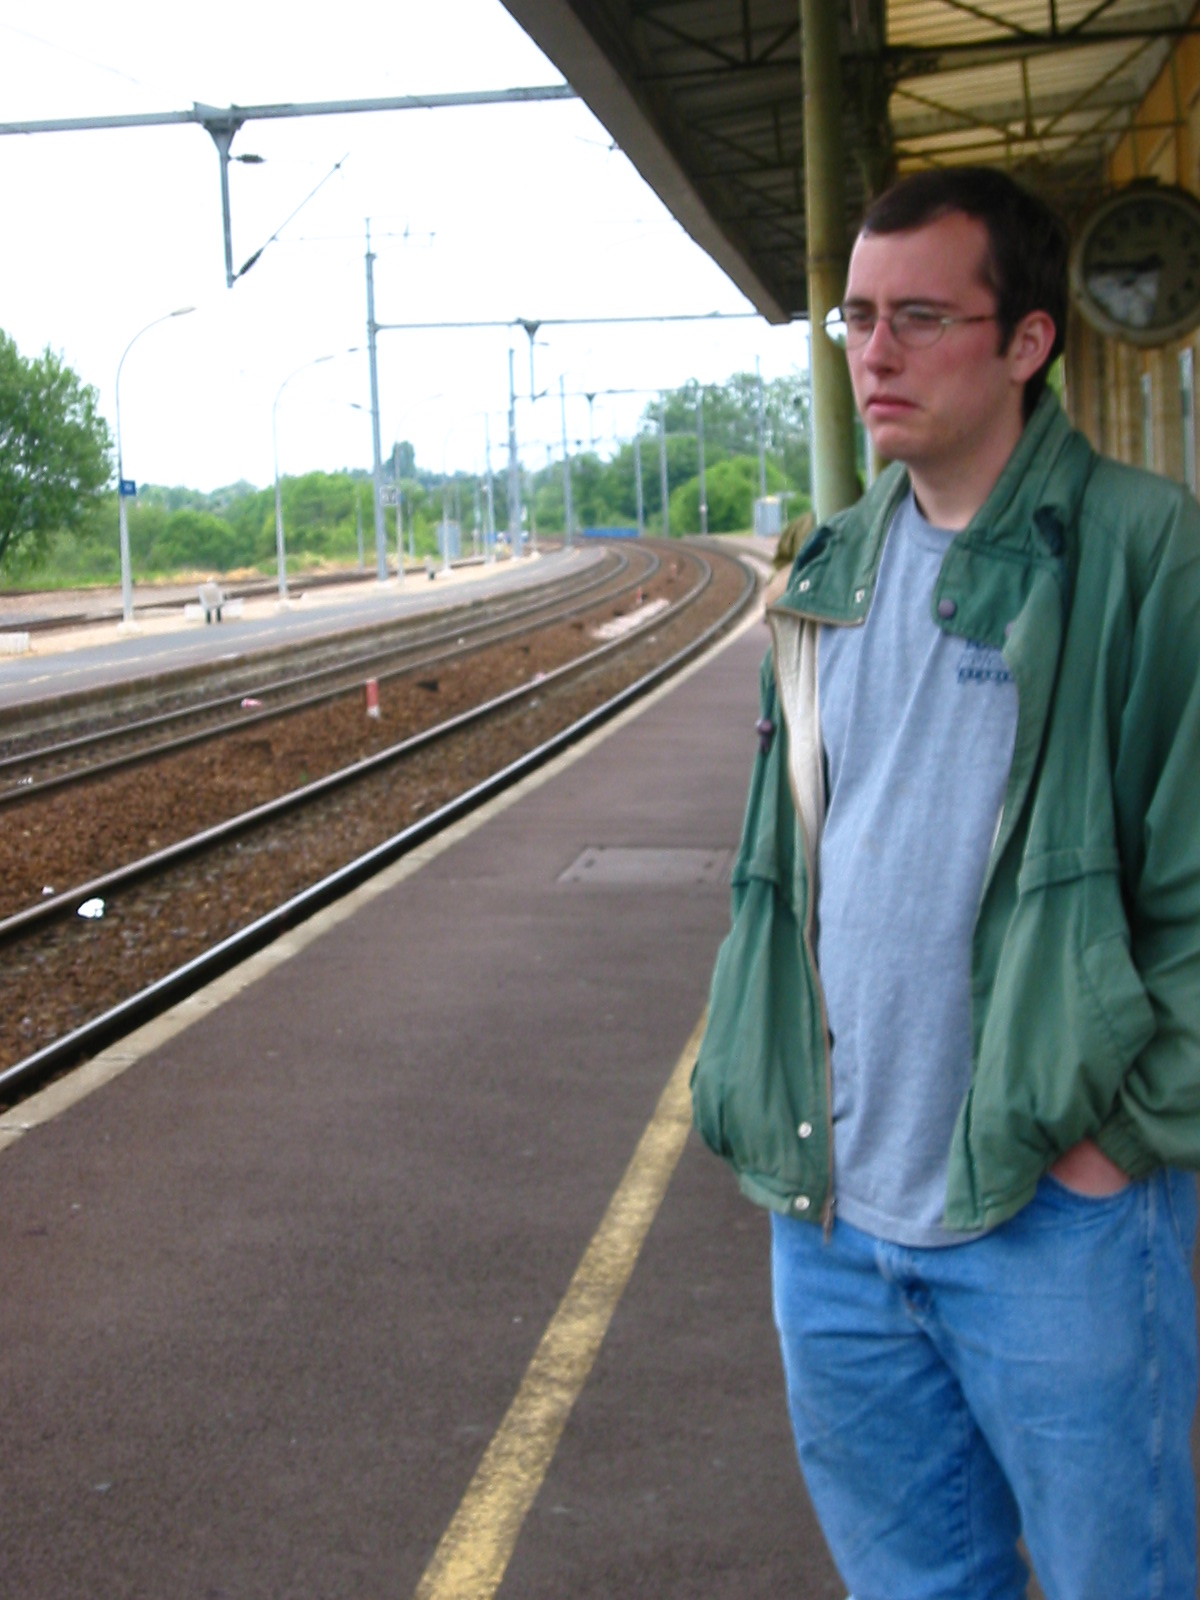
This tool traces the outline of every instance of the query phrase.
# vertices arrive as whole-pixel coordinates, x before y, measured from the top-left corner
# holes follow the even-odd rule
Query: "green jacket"
[[[983,508],[948,548],[931,603],[935,623],[949,633],[1002,649],[1017,686],[1019,714],[1011,771],[986,874],[971,950],[972,1080],[952,1134],[944,1221],[956,1231],[993,1227],[1021,1209],[1056,1156],[1088,1136],[1134,1179],[1164,1164],[1200,1167],[1200,506],[1176,485],[1097,456],[1047,393]],[[713,972],[708,1024],[692,1080],[695,1122],[708,1145],[731,1162],[747,1195],[773,1209],[831,1222],[834,1202],[829,1037],[813,946],[815,879],[825,799],[816,669],[819,626],[862,624],[870,608],[887,526],[909,483],[904,470],[891,466],[859,504],[818,528],[796,560],[784,595],[768,612],[774,647],[763,668],[761,734],[733,883],[733,923]]]

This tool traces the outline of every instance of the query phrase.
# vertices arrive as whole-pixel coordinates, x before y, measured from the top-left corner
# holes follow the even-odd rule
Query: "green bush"
[[[759,492],[759,463],[755,457],[742,455],[718,462],[706,470],[706,493],[708,508],[708,529],[710,533],[736,532],[753,528],[753,503]],[[697,475],[673,491],[670,497],[670,530],[673,535],[700,533],[699,480]],[[786,476],[769,460],[766,467],[768,493],[778,493],[788,487]],[[790,507],[802,510],[808,503],[802,496],[790,499]]]
[[[86,509],[77,528],[55,530],[44,539],[14,549],[6,562],[0,587],[8,589],[40,588],[53,589],[120,581],[117,497],[114,492],[99,495]]]
[[[191,569],[207,569],[221,573],[248,564],[253,553],[242,545],[235,530],[224,520],[208,512],[188,509],[182,509],[168,514],[160,531],[147,550],[144,565],[146,570],[163,573]]]

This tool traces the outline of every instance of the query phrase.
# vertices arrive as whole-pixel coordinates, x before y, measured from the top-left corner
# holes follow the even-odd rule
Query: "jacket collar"
[[[1052,391],[1046,389],[984,505],[952,544],[961,553],[985,557],[992,552],[1058,568],[1067,588],[1075,563],[1075,513],[1094,459],[1090,446],[1070,425]],[[893,515],[911,486],[907,469],[895,462],[882,473],[862,500],[817,528],[797,557],[786,589],[771,611],[812,616],[832,622],[862,622],[870,606],[884,540]]]
[[[1075,513],[1094,459],[1090,445],[1070,424],[1053,392],[1046,388],[1017,445],[983,506],[960,536],[962,542],[976,548],[999,548],[1027,555],[1036,560],[1048,556],[1056,559],[1067,554],[1065,540],[1076,521]]]

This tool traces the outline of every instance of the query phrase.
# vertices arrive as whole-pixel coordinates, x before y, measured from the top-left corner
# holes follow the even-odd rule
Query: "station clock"
[[[1102,333],[1141,347],[1155,347],[1182,338],[1200,323],[1200,201],[1179,187],[1139,182],[1108,196],[1082,221],[1071,251],[1071,286],[1082,315]]]

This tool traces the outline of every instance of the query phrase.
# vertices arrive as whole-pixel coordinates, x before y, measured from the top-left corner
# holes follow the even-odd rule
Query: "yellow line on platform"
[[[489,1600],[501,1583],[526,1516],[542,1484],[571,1411],[585,1383],[682,1152],[691,1123],[689,1081],[703,1032],[703,1016],[683,1051],[610,1204],[534,1354],[518,1392],[490,1444],[416,1591],[415,1600]]]

